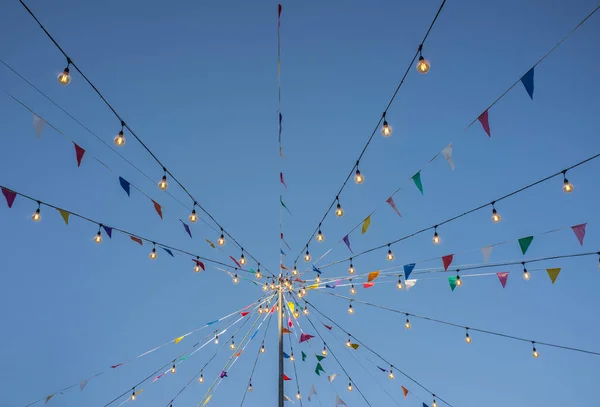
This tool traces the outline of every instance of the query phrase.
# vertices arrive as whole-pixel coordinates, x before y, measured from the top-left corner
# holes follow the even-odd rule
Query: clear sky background
[[[283,197],[294,216],[284,216],[284,232],[292,250],[284,262],[290,267],[355,161],[438,8],[440,1],[285,2],[282,19],[282,102],[285,161],[277,153],[276,2],[29,1],[30,7],[139,135],[217,219],[271,271],[279,268],[279,171],[282,167],[289,187]],[[340,197],[347,214],[341,219],[330,216],[323,225],[326,242],[311,249],[315,257],[333,247],[323,263],[348,257],[348,249],[337,241],[374,209],[370,231],[349,235],[357,252],[437,223],[557,171],[600,151],[598,133],[600,16],[594,16],[536,69],[534,101],[519,84],[490,111],[491,140],[478,125],[463,129],[597,5],[592,0],[448,1],[422,52],[432,63],[431,73],[419,76],[413,68],[387,117],[395,132],[389,140],[377,135],[359,167],[367,179],[360,187],[351,182]],[[195,275],[188,257],[148,259],[149,245],[140,247],[120,234],[98,246],[91,241],[98,228],[73,218],[67,227],[57,212],[44,207],[40,224],[30,220],[35,204],[18,197],[12,210],[0,204],[0,312],[1,406],[23,406],[255,301],[263,292],[245,281],[233,286],[228,276],[214,269]],[[5,94],[0,95],[0,184],[111,225],[223,261],[240,251],[229,242],[222,254],[204,242],[219,235],[201,222],[192,226],[193,240],[185,234],[179,220],[189,213],[4,67],[0,65],[0,85],[88,150],[78,169],[72,145],[49,127],[36,140],[30,113]],[[540,358],[532,358],[530,344],[473,333],[473,344],[465,345],[464,331],[414,319],[411,331],[403,329],[404,317],[355,303],[356,315],[347,315],[348,302],[314,291],[308,297],[320,310],[454,406],[546,405],[550,407],[595,402],[600,357],[539,346]],[[554,286],[544,271],[536,271],[524,282],[520,265],[486,270],[511,272],[504,290],[495,276],[464,279],[464,286],[452,292],[443,273],[434,273],[406,292],[384,283],[358,293],[358,299],[462,324],[598,351],[598,258],[591,257],[543,262],[529,268],[563,267]],[[442,245],[432,245],[429,231],[393,247],[397,265],[417,261],[417,268],[439,267],[442,260],[420,261],[510,240],[491,254],[492,263],[598,250],[600,239],[597,204],[599,161],[568,172],[576,191],[564,195],[559,177],[497,204],[503,222],[492,225],[489,208],[441,227]],[[0,56],[107,142],[121,129],[118,121],[76,72],[66,89],[55,81],[66,62],[16,0],[5,0],[0,7]],[[402,399],[401,383],[429,405],[432,397],[398,374],[392,382],[371,363],[377,359],[363,349],[346,351],[344,334],[319,331],[373,406],[397,405],[421,406],[419,398]],[[102,406],[203,337],[205,331],[91,381],[82,393],[78,388],[52,399],[47,406]],[[164,406],[216,351],[211,344],[180,365],[177,373],[147,385],[135,405]],[[267,351],[259,360],[246,406],[270,406],[276,403],[276,331],[273,322],[266,338]],[[218,389],[209,405],[238,406],[260,343],[261,331]],[[311,355],[305,363],[297,362],[300,388],[305,398],[312,383],[320,395],[311,403],[332,406],[336,395],[325,378],[314,375],[314,354],[323,346],[317,337],[309,345],[293,346]],[[163,171],[130,136],[122,153],[158,182]],[[357,392],[347,393],[347,377],[331,356],[322,363],[327,373],[340,373],[333,386],[350,407],[366,405]],[[455,172],[440,158],[423,170],[424,196],[407,180],[450,142],[454,143]],[[148,200],[135,190],[129,199],[117,183],[119,174],[164,205],[164,220],[159,219]],[[382,249],[354,261],[360,273],[390,266]],[[208,387],[194,382],[173,405],[196,406]],[[541,237],[539,233],[588,221],[588,231],[583,248],[569,229]],[[205,377],[216,377],[230,354],[227,348],[205,369]],[[480,251],[455,255],[455,265],[482,263]],[[522,257],[516,239],[536,234],[527,255]],[[402,220],[384,202],[396,188],[403,188],[395,197]],[[323,270],[326,276],[346,276],[346,263]],[[190,206],[189,199],[172,183],[169,191]],[[296,378],[286,384],[286,395],[296,395]],[[112,172],[93,161],[94,156],[109,165]],[[315,334],[301,317],[302,328]],[[347,296],[347,286],[334,291]],[[289,361],[285,373],[294,376]]]

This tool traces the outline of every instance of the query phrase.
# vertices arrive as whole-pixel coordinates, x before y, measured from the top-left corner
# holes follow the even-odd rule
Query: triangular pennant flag
[[[286,181],[285,183],[284,177],[282,172],[280,172],[280,181],[287,189]]]
[[[81,391],[86,387],[88,383],[88,379],[86,379],[80,382],[80,389]]]
[[[191,231],[189,226],[190,225],[188,225],[180,219],[181,222],[183,226],[185,231],[187,232],[190,237],[191,239],[192,237]]]
[[[366,282],[364,283],[363,284],[363,288],[368,289],[368,288],[372,288],[374,285],[374,283],[372,282]]]
[[[422,405],[422,407],[429,407],[427,404],[423,402]]]
[[[336,394],[336,396],[335,407],[340,406],[340,405],[347,406],[345,402]]]
[[[287,401],[292,402],[290,403],[295,404],[293,400],[288,396],[284,394],[284,399]],[[280,150],[281,152],[281,148],[280,146]]]
[[[446,271],[451,264],[453,260],[453,254],[451,254],[442,257],[444,269]]]
[[[587,223],[582,224],[576,225],[571,227],[577,238],[580,243],[581,246],[583,246],[584,237],[585,237]]]
[[[518,239],[518,242],[521,249],[523,256],[526,253],[534,237],[535,236],[528,236],[530,237],[526,237]]]
[[[552,282],[552,284],[554,284],[561,270],[561,268],[549,268],[551,269],[546,269],[547,273],[550,278]]]
[[[280,254],[284,256],[288,256],[287,255],[281,248],[280,250]]]
[[[181,336],[179,337],[175,339],[174,338],[174,343],[177,344],[183,340],[185,336]]]
[[[507,280],[509,273],[507,272],[498,272],[497,275],[500,282],[503,288],[505,288],[507,281]]]
[[[423,188],[421,178],[421,172],[419,171],[414,175],[413,174],[412,179],[416,186],[423,195]]]
[[[163,247],[161,248],[171,256],[174,257],[174,256],[171,250]]]
[[[407,290],[414,286],[416,284],[417,280],[415,279],[406,279],[405,281],[405,285]]]
[[[240,263],[232,256],[229,256],[232,261],[236,264],[238,268],[242,268],[241,267]]]
[[[141,245],[143,245],[143,243],[142,239],[132,236],[130,236],[130,239],[135,242]]]
[[[128,196],[130,196],[130,183],[123,178],[119,176],[119,181],[121,186]]]
[[[402,216],[396,206],[392,196],[390,196],[390,197],[386,199],[386,201],[393,209],[398,215],[398,216],[402,217]]]
[[[204,271],[205,271],[205,266],[203,262],[199,260],[193,259],[194,262]]]
[[[10,190],[3,187],[2,188],[2,192],[6,199],[8,207],[11,208],[17,195],[16,192]]]
[[[302,333],[300,337],[299,343],[310,340],[310,339],[315,338],[313,337],[315,336],[303,333]]]
[[[218,320],[214,320],[209,322],[205,325],[208,326],[212,325],[218,322],[220,321]]]
[[[342,238],[344,239],[342,239],[350,251],[352,254],[353,252],[351,248],[349,239],[349,235],[347,235]]]
[[[290,334],[291,332],[290,330],[284,327],[282,329],[282,333],[285,334]]]
[[[216,248],[215,244],[211,241],[209,239],[205,239],[205,240],[212,248]]]
[[[211,400],[212,396],[212,394],[210,394],[203,403],[203,407],[204,406]]]
[[[324,358],[325,360],[325,356],[321,355],[315,355],[315,356],[319,362],[323,360]]]
[[[403,386],[401,386],[403,393],[404,397],[406,398],[409,393],[408,389],[407,389]]]
[[[162,209],[161,205],[159,204],[153,200],[152,199],[153,205],[157,213],[160,217],[161,219],[163,218]]]
[[[286,352],[283,352],[283,356],[285,359],[289,359],[290,358],[290,354],[289,356]]]
[[[330,326],[323,324],[325,328],[329,329],[327,330],[332,330],[332,326]]]
[[[288,307],[289,308],[291,313],[293,314],[295,309],[295,305],[291,301],[287,303]]]
[[[313,395],[317,395],[316,389],[315,389],[314,385],[315,384],[311,385],[311,389],[310,389],[308,397],[308,401],[311,401],[311,398]]]
[[[452,160],[453,146],[451,142],[449,145],[445,147],[442,151],[442,154],[447,161],[453,171],[455,170],[453,159]]]
[[[480,249],[483,256],[484,263],[487,263],[491,255],[494,246],[485,246]]]
[[[320,275],[322,274],[321,270],[318,268],[313,264],[312,267],[313,271],[319,274]]]
[[[350,346],[352,348],[355,350],[357,350],[358,349],[360,345],[355,343],[351,343]]]
[[[527,92],[532,100],[533,100],[534,87],[534,67],[532,67],[521,79],[521,81]]]
[[[239,314],[243,317],[247,316],[249,313],[250,312],[242,312]]]
[[[319,285],[317,282],[317,284],[313,284],[308,286],[308,287],[305,288],[308,290],[310,290],[317,289]]]
[[[102,226],[106,233],[109,237],[110,238],[112,238],[112,234],[113,228],[111,227],[107,227],[109,226],[102,225]]]
[[[334,289],[336,288],[336,285],[332,284],[325,284],[326,289],[327,288]]]
[[[50,394],[52,395],[47,396],[45,400],[45,403],[48,403],[49,400],[53,398],[55,394]],[[35,121],[35,116],[34,119]]]
[[[325,374],[325,371],[319,362],[318,364],[317,362],[317,365],[315,369],[315,373],[320,376],[320,372],[324,372]]]
[[[364,219],[362,226],[362,234],[365,234],[367,231],[371,223],[371,215],[368,216],[368,217]]]
[[[77,163],[78,163],[78,167],[80,167],[82,159],[85,153],[85,150],[81,147],[75,143],[73,142],[75,148]]]
[[[303,351],[301,351],[301,355],[302,361],[305,361],[307,356]]]
[[[70,213],[64,210],[60,209],[58,209],[58,210],[62,217],[65,223],[66,224],[68,225],[70,214]]]
[[[337,376],[338,375],[334,373],[334,374],[329,375],[328,378],[329,382],[333,382],[334,380]]]
[[[292,317],[288,317],[288,327],[291,328],[293,327],[293,322],[291,318]]]
[[[241,355],[242,351],[241,349],[239,352],[238,352],[233,356],[238,357]]]
[[[481,114],[478,118],[484,130],[488,136],[489,137],[491,137],[491,133],[489,123],[488,110],[487,110]]]
[[[284,374],[283,375],[283,380],[286,381],[291,381],[291,378]]]
[[[447,278],[451,289],[453,291],[455,290],[456,286],[457,277],[455,276],[451,276]]]
[[[220,378],[222,379],[223,378],[228,377],[227,373],[226,371],[222,371],[220,374]]]
[[[370,282],[374,280],[379,276],[380,272],[379,270],[371,272],[368,275],[368,281]]]
[[[387,372],[388,370],[383,368],[379,366],[377,366],[378,369],[383,372]]]
[[[280,194],[280,203],[282,206],[283,207],[287,210],[290,215],[292,215],[291,211],[290,211],[284,203],[282,199],[282,197]]]
[[[404,265],[404,276],[407,280],[414,269],[415,265],[415,263],[410,263],[412,264],[408,264]]]
[[[123,363],[118,363],[120,364],[112,365],[111,368],[114,369],[115,369],[123,365]]]
[[[280,267],[282,270],[290,270],[282,263],[281,262]]]
[[[34,113],[33,114],[33,125],[35,133],[38,138],[40,137],[44,129],[46,122],[45,120]],[[50,396],[51,397],[54,395]]]

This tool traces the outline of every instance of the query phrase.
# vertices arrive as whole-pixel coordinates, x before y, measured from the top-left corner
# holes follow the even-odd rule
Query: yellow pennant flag
[[[368,216],[368,217],[364,219],[362,227],[362,234],[365,234],[367,231],[371,223],[371,215]]]
[[[177,344],[183,340],[184,338],[184,336],[181,336],[179,337],[174,340],[175,344]]]
[[[379,276],[380,272],[379,270],[371,272],[368,275],[368,282],[370,282],[374,280]]]
[[[45,403],[49,403],[47,402],[51,400],[54,395],[54,394],[47,396],[45,402]]]
[[[551,268],[546,270],[552,282],[552,284],[554,284],[561,270],[561,268]]]
[[[69,221],[69,219],[70,213],[64,210],[60,209],[58,209],[58,210],[66,224],[68,225]]]
[[[294,303],[290,302],[287,303],[288,307],[293,315],[295,308],[295,307]]]
[[[212,394],[210,395],[209,395],[203,403],[203,406],[207,404],[210,400],[212,398]]]
[[[211,241],[209,239],[205,239],[208,244],[213,248],[216,248],[215,244]]]
[[[143,389],[141,389],[137,391],[135,393],[136,397],[137,396],[143,392]]]
[[[354,350],[357,350],[359,348],[359,344],[353,343],[350,345]]]
[[[314,284],[312,285],[311,285],[305,288],[308,290],[310,290],[317,289],[319,285],[320,284]]]

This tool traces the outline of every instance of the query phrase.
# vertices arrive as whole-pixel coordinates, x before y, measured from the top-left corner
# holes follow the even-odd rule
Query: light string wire
[[[563,170],[550,175],[531,183],[497,198],[487,203],[478,206],[440,222],[436,223],[435,225],[426,227],[410,234],[389,242],[363,251],[346,258],[329,263],[320,267],[321,269],[329,267],[342,262],[350,260],[379,249],[384,248],[396,243],[403,241],[430,230],[435,230],[439,227],[465,216],[490,206],[496,203],[520,193],[533,187],[543,183],[558,176],[565,175],[567,171],[576,168],[600,157],[600,153],[594,155],[567,167]]]
[[[372,353],[380,359],[386,364],[394,368],[395,369],[408,379],[417,385],[438,400],[444,403],[450,407],[454,407],[451,404],[442,398],[436,393],[434,393],[418,381],[400,369],[400,368],[384,358],[383,357],[361,341],[355,336],[349,333],[349,331],[340,326],[336,321],[330,318],[323,313],[316,307],[311,303],[304,298],[301,298],[302,300],[319,314],[337,327],[343,332],[347,333],[351,337],[359,344]]]
[[[310,237],[302,250],[307,249],[312,239],[331,210],[338,200],[339,196],[349,181],[363,156],[368,148],[385,116],[395,99],[407,76],[421,52],[422,48],[426,41],[445,4],[447,0],[443,0],[438,10],[417,50],[411,60],[400,82],[397,86],[382,115],[379,119],[368,140],[358,157],[358,158],[346,178],[341,187],[336,194],[335,197],[319,222],[319,224],[312,233]],[[301,251],[293,262],[296,262],[302,253]]]
[[[204,212],[221,230],[223,234],[227,235],[238,247],[258,264],[262,264],[258,260],[239,243],[193,196],[189,191],[166,167],[151,150],[122,118],[113,107],[105,98],[95,85],[88,78],[74,62],[43,25],[40,21],[23,0],[18,0],[28,13],[36,22],[51,41],[67,60],[68,65],[72,65],[91,87],[113,113],[121,123],[123,127],[128,129],[129,131],[140,144],[162,168],[164,172],[170,176],[188,196],[198,208]],[[271,272],[265,267],[265,271]]]
[[[297,391],[301,396],[300,389],[300,385],[297,372],[296,363],[294,362],[292,363],[296,382]],[[293,347],[291,339],[291,337],[288,333],[289,344],[291,353],[293,354]],[[302,397],[301,397],[297,400],[299,400],[300,404],[301,407],[303,406],[302,401]]]
[[[146,242],[151,243],[155,246],[165,248],[193,257],[193,259],[199,259],[225,267],[236,270],[242,271],[247,273],[254,274],[250,271],[242,268],[235,267],[225,263],[198,255],[182,249],[161,243],[155,240],[132,233],[120,228],[109,226],[112,230],[131,237],[134,237]],[[101,222],[97,221],[85,216],[59,207],[22,193],[10,188],[0,185],[0,187],[13,192],[18,195],[24,198],[37,203],[41,206],[42,205],[58,210],[62,210],[68,212],[69,214],[78,218],[97,225],[108,226]]]

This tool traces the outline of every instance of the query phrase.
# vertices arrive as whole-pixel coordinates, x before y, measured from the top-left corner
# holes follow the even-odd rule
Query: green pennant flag
[[[58,209],[59,212],[67,225],[68,225],[69,221],[69,219],[70,213],[64,210],[60,209]]]
[[[325,372],[320,363],[317,363],[316,370],[315,368],[315,373],[320,376],[320,372],[326,373]]]
[[[534,237],[533,236],[529,236],[527,237],[526,237],[518,239],[518,242],[519,244],[523,255],[525,255]]]
[[[325,360],[325,356],[319,355],[315,355],[317,359],[319,362],[323,360],[324,358]]]
[[[251,268],[250,267],[249,271],[254,274],[257,272]]]
[[[415,184],[421,193],[422,195],[423,193],[423,188],[421,178],[420,171],[414,175],[413,174],[412,179]]]
[[[302,350],[301,353],[302,361],[305,361],[307,356]]]
[[[289,210],[285,204],[282,199],[282,195],[280,195],[280,202],[282,206],[283,207],[287,210],[290,215],[292,215],[290,210]]]
[[[554,284],[561,270],[561,268],[553,268],[549,269],[546,269],[547,272],[552,282],[552,284]]]
[[[183,361],[187,359],[189,356],[184,356],[180,358],[179,361]]]
[[[456,286],[457,277],[455,276],[451,276],[447,278],[451,289],[453,291],[455,290]]]

